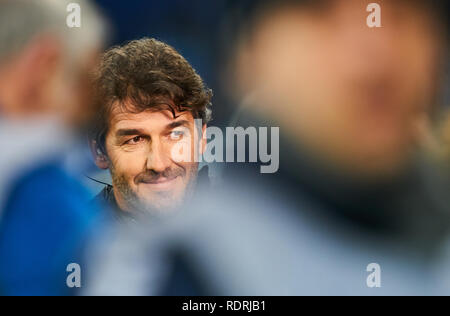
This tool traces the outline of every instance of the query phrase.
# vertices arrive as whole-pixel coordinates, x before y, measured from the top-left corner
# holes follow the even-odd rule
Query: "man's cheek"
[[[170,156],[172,160],[176,163],[187,163],[194,162],[195,160],[196,154],[194,150],[193,141],[192,143],[191,139],[187,139],[174,143],[170,150]]]
[[[131,156],[129,157],[126,156],[121,159],[116,159],[114,162],[114,166],[115,172],[120,174],[132,185],[134,181],[133,181],[136,176],[143,170],[140,167],[139,161],[138,157]]]

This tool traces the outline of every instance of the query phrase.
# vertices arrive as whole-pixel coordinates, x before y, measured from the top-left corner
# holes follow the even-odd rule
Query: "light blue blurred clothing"
[[[61,124],[55,119],[44,118],[38,119],[10,120],[2,119],[0,115],[0,145],[2,149],[2,153],[0,156],[0,220],[6,197],[10,190],[13,182],[28,169],[32,168],[47,160],[48,158],[61,153],[68,145],[70,137]]]
[[[0,221],[0,293],[4,295],[68,295],[76,293],[66,285],[66,279],[69,274],[66,270],[67,266],[72,263],[80,264],[83,270],[82,256],[84,247],[99,226],[101,211],[90,200],[91,195],[79,181],[77,172],[78,168],[67,156],[70,148],[74,149],[74,141],[60,124],[41,124],[37,123],[31,126],[16,124],[14,129],[1,125],[6,131],[1,137],[1,147],[10,149],[7,164],[3,163],[2,171],[7,171],[8,181],[3,180],[0,190],[3,194],[3,209]],[[18,158],[13,159],[14,153]],[[1,177],[6,174],[2,172]]]

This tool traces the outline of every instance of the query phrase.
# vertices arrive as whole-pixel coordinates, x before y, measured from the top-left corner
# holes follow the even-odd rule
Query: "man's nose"
[[[171,161],[170,157],[164,147],[163,143],[157,140],[151,142],[149,151],[147,159],[147,166],[146,166],[148,170],[152,170],[156,172],[162,172],[170,167]]]

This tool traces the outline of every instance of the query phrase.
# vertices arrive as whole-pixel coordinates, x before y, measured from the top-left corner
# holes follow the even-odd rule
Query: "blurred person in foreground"
[[[95,87],[100,110],[91,132],[91,145],[96,164],[100,169],[109,169],[113,185],[107,185],[95,200],[110,206],[117,218],[134,218],[139,214],[163,215],[187,202],[200,183],[207,185],[209,181],[207,167],[199,171],[199,163],[194,159],[203,153],[206,143],[205,135],[206,125],[211,117],[211,92],[204,84],[201,78],[187,61],[172,47],[155,39],[143,38],[110,49],[104,54],[95,76]]]
[[[449,210],[448,192],[443,192],[438,176],[430,165],[421,158],[419,147],[428,127],[443,84],[442,73],[448,58],[446,25],[449,5],[444,1],[381,1],[382,28],[369,28],[366,23],[368,1],[326,0],[322,1],[251,1],[250,11],[243,15],[246,24],[241,31],[242,37],[237,46],[235,74],[232,81],[245,108],[241,109],[236,125],[255,126],[280,126],[280,170],[274,175],[261,174],[251,165],[228,166],[225,170],[228,185],[197,205],[197,212],[186,212],[154,235],[143,232],[125,233],[112,244],[107,255],[118,259],[113,267],[108,260],[98,276],[97,293],[113,291],[107,284],[127,284],[126,290],[133,294],[268,295],[387,295],[448,294],[448,242]],[[129,246],[137,247],[137,239],[146,247],[155,242],[153,250],[140,259],[154,262],[151,269],[144,265],[133,264],[133,274],[127,274],[127,261],[121,261]],[[370,275],[374,266],[381,267],[379,288]]]
[[[96,218],[101,213],[89,202],[89,194],[78,179],[82,164],[74,155],[69,155],[77,143],[77,133],[87,122],[93,113],[88,75],[103,44],[103,23],[96,9],[87,1],[80,1],[82,28],[69,28],[66,21],[69,13],[66,8],[71,1],[51,0],[0,0],[0,144],[2,151],[0,162],[0,293],[4,295],[58,295],[71,294],[71,289],[66,285],[67,267],[71,262],[81,264],[78,254]]]

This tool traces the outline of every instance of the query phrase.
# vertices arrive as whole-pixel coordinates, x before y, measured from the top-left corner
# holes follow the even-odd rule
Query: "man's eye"
[[[127,141],[126,144],[136,144],[141,142],[145,139],[144,138],[140,136],[137,136]]]
[[[173,140],[178,140],[182,139],[185,134],[183,131],[172,131],[170,134],[170,138]]]

